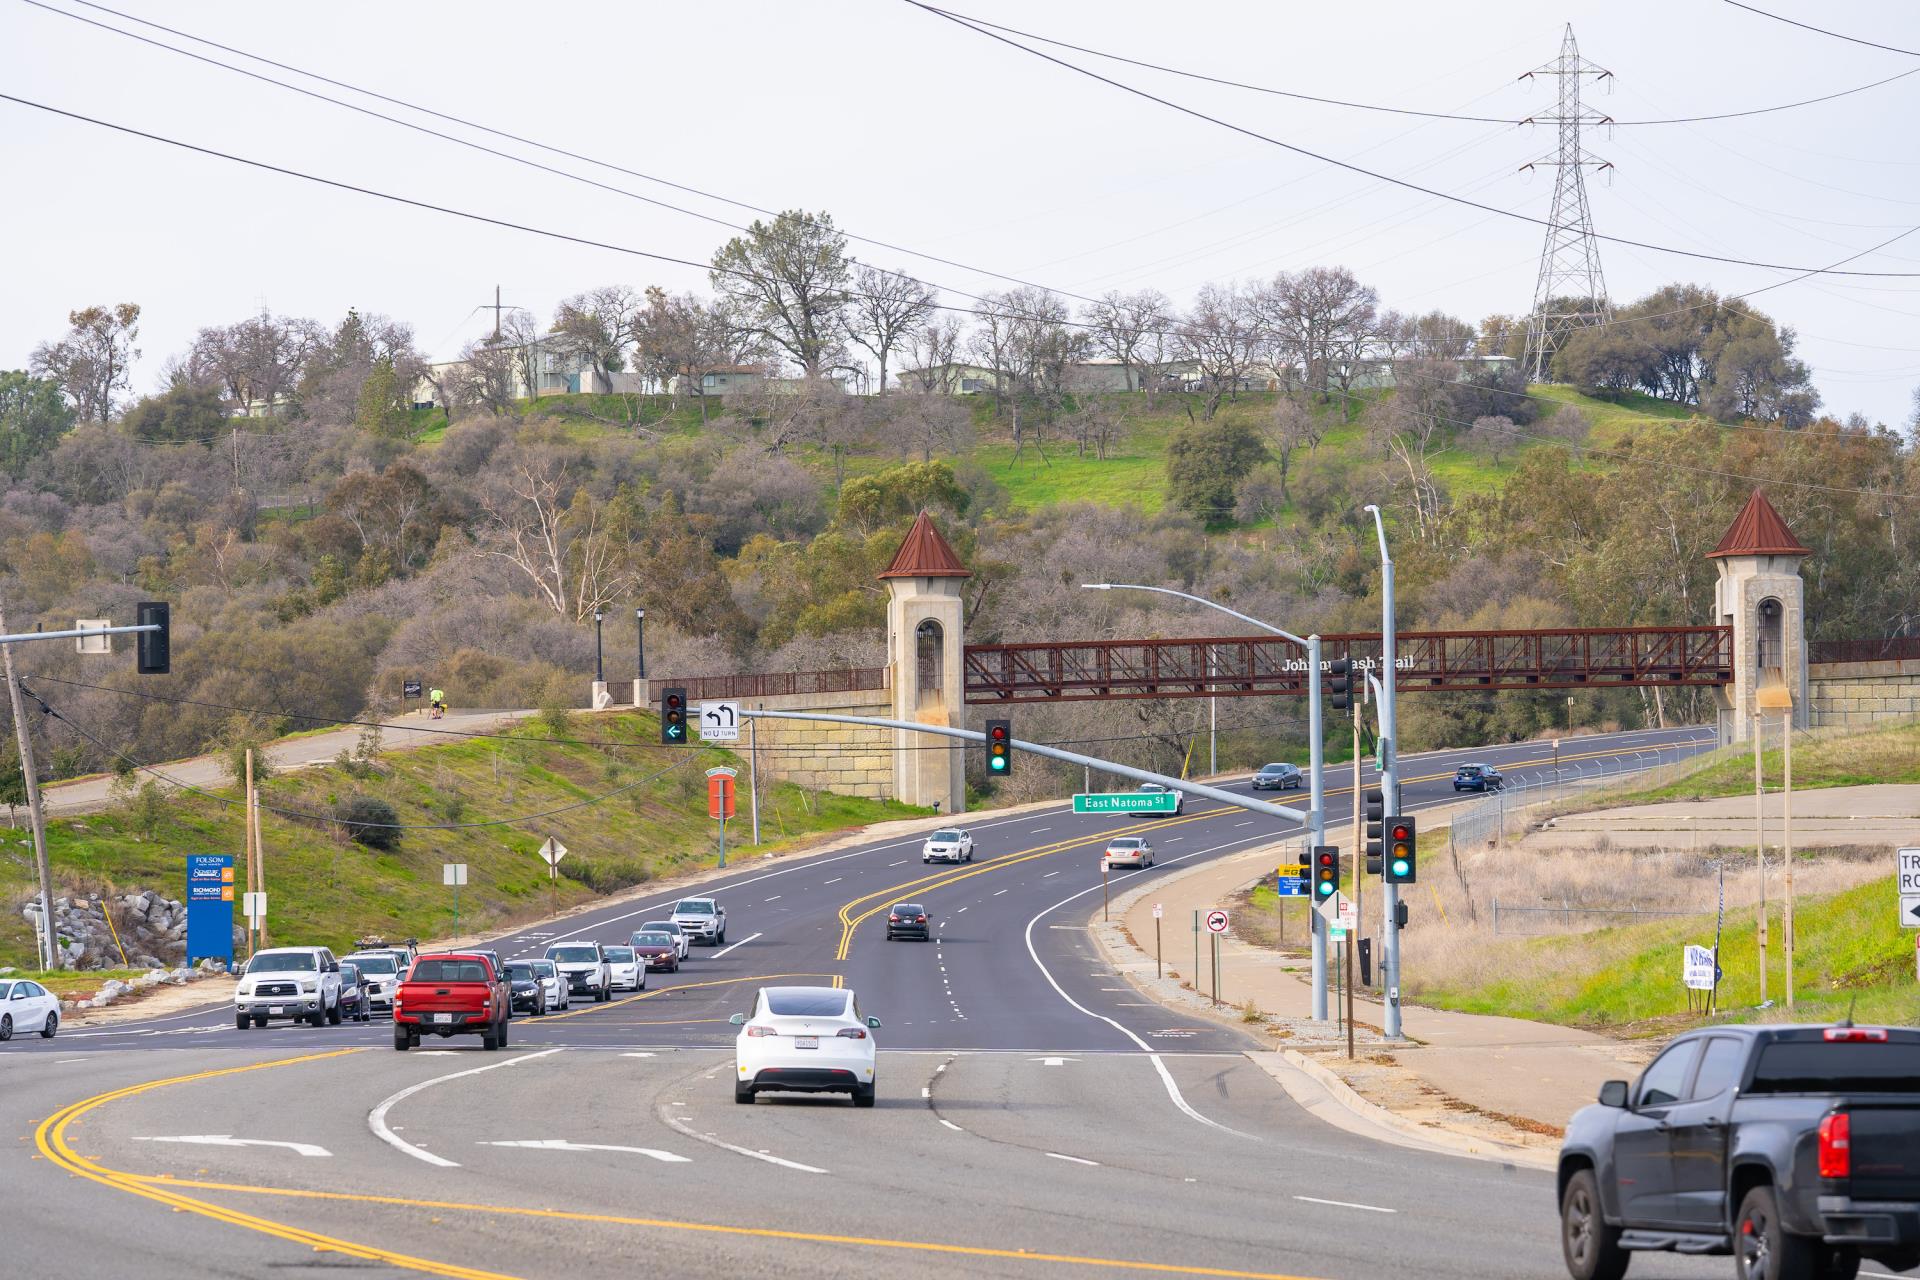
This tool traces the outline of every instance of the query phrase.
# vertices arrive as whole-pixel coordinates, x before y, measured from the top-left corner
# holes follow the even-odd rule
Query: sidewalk
[[[464,740],[451,734],[488,732],[531,716],[532,711],[488,711],[484,712],[450,713],[438,721],[430,721],[423,712],[413,712],[381,722],[384,751],[408,750],[428,745],[443,745]],[[282,772],[336,759],[343,751],[350,752],[359,744],[362,728],[353,726],[314,734],[281,739],[267,745],[277,769]],[[110,775],[42,787],[43,810],[49,817],[99,811],[107,807],[114,778]],[[207,755],[153,765],[163,778],[200,788],[216,788],[232,784],[218,757]]]
[[[1378,1001],[1355,992],[1357,1060],[1348,1062],[1344,1038],[1311,1021],[1310,962],[1305,955],[1250,945],[1229,934],[1221,942],[1221,999],[1236,1007],[1247,1002],[1280,1020],[1277,1048],[1299,1046],[1368,1101],[1477,1138],[1498,1130],[1501,1140],[1532,1148],[1551,1146],[1573,1112],[1594,1099],[1602,1080],[1634,1076],[1648,1053],[1589,1032],[1529,1021],[1402,1006],[1403,1029],[1411,1043],[1391,1048],[1377,1036],[1384,1011]],[[1102,930],[1097,910],[1092,925],[1120,971],[1154,998],[1191,1012],[1208,1007],[1208,1001],[1154,980],[1152,905],[1162,904],[1163,964],[1188,981],[1193,964],[1192,912],[1221,908],[1258,877],[1271,874],[1277,850],[1257,849],[1218,860],[1115,894],[1111,926]],[[1210,990],[1210,963],[1205,932],[1200,939],[1201,992]],[[1379,909],[1380,899],[1370,892],[1364,905],[1370,915]],[[1221,1016],[1241,1023],[1239,1009],[1227,1008]]]

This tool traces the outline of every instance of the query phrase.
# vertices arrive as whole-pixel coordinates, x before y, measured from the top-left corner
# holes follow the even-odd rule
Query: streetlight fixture
[[[645,609],[635,608],[637,640],[637,663],[636,676],[638,680],[643,682],[647,679],[644,646],[644,629]],[[644,689],[636,692],[636,702],[643,701]]]
[[[1379,762],[1388,819],[1402,816],[1397,753],[1396,692],[1396,652],[1394,570],[1381,510],[1375,503],[1363,507],[1374,518],[1382,567],[1382,599]],[[1383,878],[1382,976],[1385,998],[1382,1030],[1385,1039],[1398,1040],[1403,1036],[1400,1002],[1401,955],[1398,918],[1399,888]]]
[[[1310,793],[1309,829],[1314,847],[1325,845],[1324,770],[1321,639],[1317,634],[1303,637],[1210,600],[1170,588],[1139,584],[1111,583],[1085,583],[1081,588],[1099,590],[1137,590],[1172,596],[1208,607],[1299,645],[1306,651],[1309,677]],[[1309,914],[1312,934],[1312,969],[1313,1017],[1320,1022],[1328,1018],[1326,928],[1317,911]]]
[[[605,685],[603,660],[602,631],[603,613],[600,609],[596,609],[593,616],[596,630],[596,684]]]

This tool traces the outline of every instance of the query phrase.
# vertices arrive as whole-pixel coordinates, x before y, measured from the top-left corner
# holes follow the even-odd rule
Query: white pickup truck
[[[725,944],[726,916],[724,908],[713,898],[689,898],[678,901],[668,917],[687,934],[690,943],[704,942],[713,946]]]

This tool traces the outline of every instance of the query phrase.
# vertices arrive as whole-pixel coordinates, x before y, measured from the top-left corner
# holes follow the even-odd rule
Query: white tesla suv
[[[770,987],[759,990],[751,1014],[734,1014],[729,1022],[741,1028],[736,1040],[735,1100],[750,1105],[759,1091],[848,1092],[857,1108],[874,1106],[876,1044],[871,1032],[881,1026],[879,1018],[863,1016],[853,991],[826,987]]]

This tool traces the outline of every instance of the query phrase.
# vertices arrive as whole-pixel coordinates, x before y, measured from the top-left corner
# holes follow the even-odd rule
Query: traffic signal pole
[[[1402,814],[1397,754],[1395,601],[1394,596],[1394,569],[1380,508],[1370,504],[1366,508],[1374,517],[1382,565],[1382,669],[1380,675],[1381,701],[1380,714],[1381,740],[1380,745],[1382,785],[1388,821]],[[1398,887],[1383,876],[1382,982],[1384,994],[1383,1034],[1387,1040],[1398,1040],[1403,1036],[1400,1003],[1401,964]]]
[[[1318,634],[1306,637],[1309,684],[1310,815],[1311,846],[1317,847],[1326,844],[1325,807],[1325,774],[1322,692],[1322,643]],[[1328,929],[1318,910],[1309,913],[1312,943],[1313,1018],[1324,1023],[1328,1016],[1328,970],[1327,957]]]

